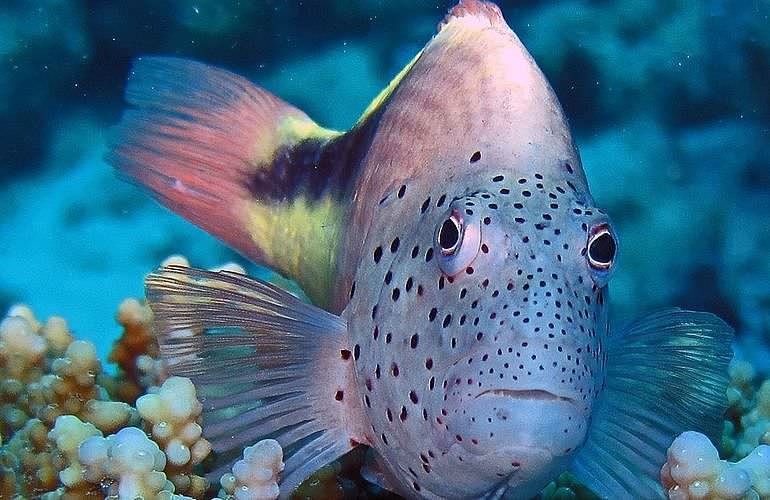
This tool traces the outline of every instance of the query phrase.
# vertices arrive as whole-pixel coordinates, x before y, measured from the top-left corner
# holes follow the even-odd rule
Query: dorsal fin
[[[147,57],[135,60],[128,83],[125,98],[135,109],[128,110],[117,128],[113,147],[108,159],[118,171],[149,190],[163,204],[222,240],[250,259],[269,266],[297,281],[315,302],[325,307],[330,304],[336,269],[336,256],[345,205],[341,196],[352,176],[347,170],[350,143],[340,133],[320,127],[301,111],[237,75],[204,64],[177,58]]]
[[[460,0],[460,2],[449,10],[447,14],[438,27],[439,32],[446,26],[452,22],[463,18],[467,21],[475,22],[492,27],[508,28],[498,6],[490,2],[478,0]]]

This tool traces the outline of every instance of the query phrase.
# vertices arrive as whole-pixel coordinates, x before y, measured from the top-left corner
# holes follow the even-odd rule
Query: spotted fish
[[[364,476],[408,498],[527,498],[566,469],[604,498],[655,498],[664,495],[656,479],[667,447],[678,432],[691,428],[714,434],[720,431],[732,330],[714,315],[674,309],[653,313],[617,331],[609,327],[607,285],[615,266],[618,241],[610,217],[594,203],[561,107],[540,70],[492,3],[464,0],[450,10],[434,37],[377,98],[348,133],[322,128],[299,110],[235,74],[199,63],[163,57],[138,58],[129,77],[126,100],[134,107],[125,113],[109,157],[118,171],[148,189],[160,202],[218,237],[244,255],[298,281],[315,306],[263,281],[237,274],[167,266],[146,278],[147,299],[154,313],[163,355],[172,374],[191,377],[203,398],[205,431],[224,466],[245,446],[267,436],[279,440],[287,454],[279,492],[284,499],[315,470],[362,444],[371,448],[375,457]]]

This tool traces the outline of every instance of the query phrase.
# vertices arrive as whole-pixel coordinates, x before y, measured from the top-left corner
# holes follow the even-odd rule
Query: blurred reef
[[[136,399],[161,382],[151,336],[141,327],[147,319],[141,302],[123,303],[116,324],[110,316],[124,297],[141,297],[143,276],[171,253],[181,251],[200,267],[235,260],[251,274],[277,280],[276,275],[246,262],[201,231],[159,207],[136,188],[117,179],[102,159],[109,130],[124,107],[122,94],[131,59],[142,54],[178,55],[222,66],[246,76],[299,107],[324,126],[346,129],[392,76],[424,45],[452,1],[376,0],[232,0],[103,2],[92,0],[11,0],[0,3],[0,257],[0,310],[21,318],[3,321],[3,348],[16,352],[2,361],[0,426],[4,445],[0,497],[22,476],[35,491],[50,491],[73,458],[73,444],[57,441],[57,417],[64,412],[78,417],[65,423],[76,436],[107,436],[132,424],[152,429],[152,418],[138,410]],[[571,122],[595,199],[612,216],[620,237],[620,266],[611,283],[611,312],[618,324],[652,308],[671,305],[715,312],[737,328],[737,356],[751,364],[735,363],[724,437],[718,445],[722,458],[743,459],[760,443],[770,444],[770,382],[759,383],[770,375],[770,26],[770,0],[552,0],[498,1],[507,19],[549,78]],[[150,463],[144,473],[163,472],[149,481],[161,491],[168,479],[183,494],[197,493],[204,484],[198,473],[205,443],[183,463],[165,450],[169,442],[129,435],[121,436],[167,463]],[[359,482],[348,463],[325,467],[315,479],[317,487],[351,488]],[[545,490],[545,498],[585,497],[565,476]],[[41,317],[56,317],[41,324],[27,308],[10,308],[26,302]],[[94,377],[84,379],[72,372],[77,364]],[[113,445],[105,440],[93,443],[97,451]],[[31,458],[29,450],[51,462]],[[695,438],[682,445],[701,446]],[[76,484],[85,491],[94,484]],[[108,473],[94,469],[95,478]]]

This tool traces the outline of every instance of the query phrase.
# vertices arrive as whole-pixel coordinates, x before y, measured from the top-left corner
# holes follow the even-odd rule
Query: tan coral
[[[48,429],[38,418],[27,421],[23,428],[15,433],[3,450],[11,456],[6,458],[14,461],[14,466],[18,492],[23,497],[33,497],[41,493],[55,489],[58,485],[57,469],[54,464],[54,458],[47,437]]]
[[[18,305],[11,308],[8,314],[0,323],[0,429],[4,435],[10,437],[32,417],[37,415],[37,410],[45,404],[45,399],[39,390],[39,383],[49,368],[51,357],[66,347],[72,339],[65,321],[57,317],[51,318],[45,325],[41,324],[27,306]]]
[[[762,444],[770,445],[770,380],[764,381],[755,391],[754,378],[755,374],[750,365],[744,363],[731,366],[731,385],[727,392],[729,404],[721,442],[721,450],[723,454],[735,460],[744,458],[758,446]]]
[[[146,380],[136,361],[143,356],[159,357],[159,351],[157,342],[151,330],[152,314],[149,307],[137,300],[131,298],[123,301],[118,308],[117,321],[124,328],[121,336],[114,344],[108,360],[117,364],[125,380],[120,386],[116,388],[118,398],[133,404],[137,397],[147,389]]]
[[[92,436],[102,437],[102,432],[90,423],[84,422],[72,415],[65,415],[57,418],[54,428],[48,434],[48,440],[53,443],[60,471],[58,476],[66,491],[76,492],[94,491],[93,485],[86,484],[83,475],[83,469],[78,457],[78,451],[81,443]]]
[[[770,380],[765,380],[756,393],[756,398],[754,407],[746,414],[741,418],[740,423],[743,431],[738,439],[735,450],[735,455],[741,457],[747,456],[756,447],[763,444],[770,445]]]
[[[68,325],[65,319],[58,316],[53,316],[48,319],[42,329],[41,335],[47,340],[49,355],[58,356],[63,356],[69,346],[74,340]]]
[[[84,417],[88,402],[92,400],[103,400],[108,399],[106,392],[96,383],[97,377],[101,372],[101,364],[96,355],[95,345],[87,341],[77,340],[70,344],[62,357],[54,359],[51,363],[51,374],[44,375],[38,383],[30,384],[30,391],[35,393],[34,402],[31,406],[37,416],[51,428],[58,416],[69,414]],[[124,412],[123,425],[128,421],[128,412]]]
[[[54,490],[59,484],[58,472],[66,467],[66,455],[49,442],[47,436],[59,416],[74,415],[89,421],[104,432],[111,432],[139,418],[128,404],[108,401],[107,393],[96,381],[110,379],[103,374],[93,343],[74,340],[63,318],[53,317],[41,324],[27,306],[13,306],[0,324],[0,427],[4,435],[10,438],[2,449],[3,469],[2,484],[9,485],[13,476],[18,493],[28,497]]]

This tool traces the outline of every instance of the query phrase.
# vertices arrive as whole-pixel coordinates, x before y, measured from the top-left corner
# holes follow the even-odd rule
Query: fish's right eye
[[[600,224],[591,228],[587,244],[587,255],[590,266],[596,270],[605,271],[611,268],[614,262],[617,246],[614,236],[608,224]]]

